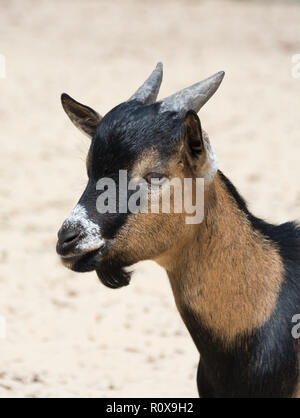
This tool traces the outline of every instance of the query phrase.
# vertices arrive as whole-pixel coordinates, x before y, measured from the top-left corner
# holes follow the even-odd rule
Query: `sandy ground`
[[[292,56],[300,52],[300,2],[277,2],[169,0],[60,1],[0,0],[0,53],[6,57],[6,78],[0,80],[0,139],[1,143],[0,186],[0,314],[7,320],[7,338],[0,340],[0,397],[147,397],[151,396],[182,397],[197,396],[195,378],[198,354],[176,310],[167,278],[163,271],[150,262],[139,264],[130,287],[117,291],[109,290],[100,285],[94,274],[78,275],[63,268],[55,253],[56,231],[80,196],[86,181],[84,163],[88,142],[68,121],[60,106],[59,97],[63,90],[103,113],[131,95],[160,59],[165,63],[165,76],[161,91],[161,97],[223,69],[228,74],[218,93],[201,113],[202,122],[218,152],[221,167],[240,189],[256,214],[275,222],[299,217],[300,203],[299,177],[300,127],[299,114],[300,80],[292,77]]]

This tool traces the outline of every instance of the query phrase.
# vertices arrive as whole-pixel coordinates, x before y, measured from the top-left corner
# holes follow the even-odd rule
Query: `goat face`
[[[78,272],[96,271],[101,281],[112,289],[129,284],[130,275],[125,268],[139,261],[147,259],[155,259],[175,246],[179,239],[183,240],[190,227],[185,223],[185,213],[175,213],[172,203],[169,213],[156,213],[141,210],[133,213],[129,209],[134,190],[128,190],[128,183],[144,181],[147,206],[153,194],[159,203],[164,193],[165,180],[203,177],[210,179],[216,171],[215,160],[208,140],[203,133],[197,114],[193,111],[188,111],[163,109],[165,102],[153,102],[134,96],[128,101],[116,107],[101,119],[97,112],[81,104],[64,94],[62,98],[63,107],[74,124],[92,138],[87,160],[88,184],[77,205],[63,224],[58,234],[57,251],[66,267]],[[98,209],[99,183],[103,179],[110,179],[113,183],[114,196],[107,195],[107,199],[114,198],[115,210],[105,212]],[[120,173],[126,174],[125,183],[120,181]],[[176,185],[171,191],[170,202],[175,194]],[[126,208],[124,211],[124,191],[126,196]],[[104,189],[102,195],[109,191]]]

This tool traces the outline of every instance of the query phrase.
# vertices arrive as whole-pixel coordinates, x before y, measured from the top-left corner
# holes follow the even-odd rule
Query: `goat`
[[[294,222],[276,226],[254,217],[249,211],[245,202],[231,182],[218,168],[217,157],[206,133],[202,128],[197,114],[201,108],[216,91],[223,80],[224,73],[220,72],[205,80],[160,101],[156,101],[162,78],[162,64],[158,64],[152,74],[130,99],[114,108],[102,118],[97,112],[66,95],[62,94],[62,105],[72,122],[92,139],[87,159],[88,184],[79,202],[58,233],[57,251],[65,266],[77,272],[95,271],[103,284],[114,289],[130,284],[130,274],[126,268],[141,260],[154,260],[167,271],[177,307],[200,354],[197,380],[199,397],[300,397],[299,352],[298,340],[292,337],[292,317],[300,311],[300,227]],[[186,224],[183,213],[129,213],[119,210],[115,213],[99,213],[96,209],[96,186],[99,178],[110,177],[118,183],[117,174],[121,170],[128,170],[128,179],[138,177],[152,184],[152,179],[158,181],[160,197],[164,192],[164,178],[202,178],[204,182],[204,220],[199,224]]]

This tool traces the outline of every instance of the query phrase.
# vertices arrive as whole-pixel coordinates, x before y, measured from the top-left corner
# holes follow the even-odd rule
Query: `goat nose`
[[[71,228],[65,229],[67,228],[62,227],[60,231],[58,232],[57,253],[60,255],[65,256],[73,250],[80,237],[80,232],[79,230],[74,228],[69,229]]]

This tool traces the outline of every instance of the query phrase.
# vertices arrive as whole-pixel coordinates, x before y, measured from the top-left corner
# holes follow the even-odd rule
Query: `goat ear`
[[[201,156],[204,152],[204,145],[201,124],[198,115],[193,111],[188,111],[185,117],[184,124],[184,128],[185,144],[188,152],[191,157],[196,159]]]
[[[101,120],[101,116],[95,111],[89,107],[82,104],[76,101],[67,94],[63,93],[61,99],[62,105],[66,113],[75,126],[79,129],[85,134],[90,137],[92,137],[95,135],[97,126]]]

